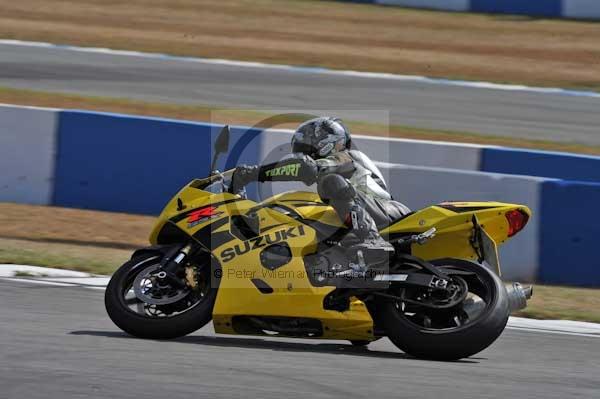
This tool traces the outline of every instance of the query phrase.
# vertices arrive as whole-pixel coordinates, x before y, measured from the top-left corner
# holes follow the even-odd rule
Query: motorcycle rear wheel
[[[174,293],[172,296],[174,303],[166,304],[148,304],[137,298],[132,285],[139,281],[139,276],[161,262],[162,254],[158,253],[146,253],[123,264],[113,275],[105,292],[105,305],[108,315],[115,324],[124,331],[136,337],[152,339],[170,339],[186,335],[201,328],[211,321],[213,308],[216,297],[217,289],[210,286],[201,293],[193,292]],[[201,265],[207,274],[210,283],[210,265]],[[159,297],[158,301],[166,301]]]
[[[439,267],[474,273],[474,277],[470,277],[469,292],[473,290],[484,299],[477,315],[472,320],[461,304],[458,309],[446,309],[441,312],[432,311],[412,305],[411,312],[406,312],[407,306],[397,300],[383,299],[379,300],[375,315],[384,327],[389,339],[400,349],[406,353],[419,358],[449,361],[469,357],[485,349],[498,338],[506,326],[510,312],[507,293],[503,283],[497,275],[486,268],[476,263],[458,259],[445,259],[431,262]],[[454,319],[457,326],[445,326],[439,321],[448,318],[450,325]],[[453,315],[438,317],[454,310],[459,316]]]

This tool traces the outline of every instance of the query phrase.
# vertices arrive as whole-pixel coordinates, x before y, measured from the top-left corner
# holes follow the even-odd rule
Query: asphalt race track
[[[427,399],[510,398],[529,399],[600,398],[600,338],[585,335],[548,333],[508,329],[492,347],[474,357],[458,362],[434,362],[414,359],[402,353],[385,339],[359,349],[341,341],[315,341],[215,335],[210,326],[189,336],[173,341],[142,340],[130,337],[113,326],[104,309],[102,289],[35,284],[25,281],[0,280],[0,399],[127,398],[143,399],[210,398],[396,398]],[[382,122],[366,110],[389,109],[392,123],[449,130],[462,130],[499,135],[600,145],[600,99],[562,95],[461,87],[420,82],[323,74],[287,69],[253,67],[73,51],[65,49],[0,44],[0,86],[140,99],[148,101],[268,109],[285,107],[296,110],[341,108],[352,111],[336,111],[337,116]]]
[[[316,73],[292,69],[256,67],[97,53],[79,52],[66,49],[0,44],[0,86],[27,89],[67,92],[99,96],[124,97],[154,102],[197,104],[258,109],[328,110],[347,119],[382,122],[381,113],[374,114],[368,110],[389,110],[391,123],[428,128],[476,132],[494,135],[600,145],[600,98],[595,98],[443,85],[407,80],[372,78]]]
[[[17,281],[0,280],[0,395],[2,399],[70,398],[170,398],[363,398],[428,398],[460,399],[475,398],[597,398],[600,391],[600,338],[509,330],[490,348],[472,358],[457,362],[437,362],[418,360],[408,357],[384,340],[371,344],[368,349],[355,348],[341,341],[272,340],[263,338],[214,335],[211,326],[175,341],[154,341],[131,338],[116,328],[104,312],[103,291],[86,288],[49,286]]]

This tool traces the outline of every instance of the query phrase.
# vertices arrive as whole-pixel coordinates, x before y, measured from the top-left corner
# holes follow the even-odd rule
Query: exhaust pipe
[[[525,308],[527,305],[527,301],[532,297],[533,293],[533,286],[523,287],[519,282],[515,282],[511,284],[504,284],[507,291],[509,300],[509,307],[511,313]]]

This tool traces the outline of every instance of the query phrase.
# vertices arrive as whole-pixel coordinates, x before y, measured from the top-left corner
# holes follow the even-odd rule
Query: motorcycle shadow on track
[[[399,359],[404,359],[424,361],[430,361],[423,359],[419,359],[403,353],[376,351],[372,351],[365,347],[357,347],[345,344],[323,343],[315,344],[269,340],[258,338],[235,338],[216,336],[186,336],[169,341],[172,342],[220,347],[226,347],[249,348],[290,352],[309,352],[368,357],[376,358]],[[136,340],[141,340],[123,332],[111,331],[101,331],[79,330],[70,332],[71,335],[83,335],[101,337],[116,338]],[[478,364],[483,358],[473,358],[450,361],[451,363]],[[148,339],[144,339],[141,341],[148,341]]]

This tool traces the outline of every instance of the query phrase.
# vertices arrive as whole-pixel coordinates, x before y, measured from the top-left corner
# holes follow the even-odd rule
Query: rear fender
[[[382,234],[388,235],[391,239],[409,234],[421,233],[436,227],[436,236],[422,245],[414,243],[411,248],[412,254],[426,260],[431,260],[441,258],[454,258],[474,260],[481,262],[485,260],[491,269],[500,275],[500,267],[497,255],[497,247],[508,240],[509,223],[505,213],[518,209],[529,217],[532,213],[527,207],[522,205],[493,202],[447,202],[420,210],[382,231]]]

